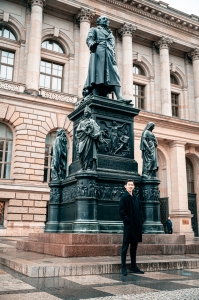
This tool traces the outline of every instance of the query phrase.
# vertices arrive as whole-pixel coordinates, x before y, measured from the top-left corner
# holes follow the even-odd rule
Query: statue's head
[[[97,25],[107,26],[107,28],[110,24],[110,23],[109,19],[105,16],[100,16],[97,20]]]
[[[145,130],[148,129],[146,130],[151,130],[152,131],[154,129],[155,125],[153,122],[149,122],[146,127]]]
[[[86,105],[86,106],[84,110],[84,116],[91,116],[91,111],[90,107]]]
[[[112,123],[115,127],[117,125],[116,121],[113,121]]]
[[[66,133],[64,129],[65,128],[60,128],[62,129],[58,129],[57,132],[57,138],[59,136],[66,137]]]

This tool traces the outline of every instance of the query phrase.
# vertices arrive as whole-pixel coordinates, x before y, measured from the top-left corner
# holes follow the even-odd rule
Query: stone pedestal
[[[161,182],[156,178],[147,179],[143,177],[142,176],[141,192],[142,190],[141,203],[145,221],[143,225],[143,233],[148,234],[164,234],[164,228],[161,222],[160,221],[160,209],[159,194],[159,190],[158,186]]]
[[[132,105],[98,96],[94,96],[84,102],[68,116],[74,122],[73,137],[73,159],[69,169],[69,174],[67,178],[60,183],[59,187],[52,182],[50,183],[51,191],[51,195],[55,194],[57,200],[51,197],[49,208],[49,216],[45,231],[55,231],[57,225],[57,232],[104,233],[123,233],[123,223],[119,216],[118,206],[121,195],[124,193],[124,181],[130,178],[134,180],[137,187],[140,185],[141,178],[138,172],[138,165],[134,158],[134,117],[139,113],[139,109],[134,109]],[[82,171],[78,157],[76,131],[78,125],[80,121],[84,116],[84,109],[87,104],[92,112],[92,117],[100,127],[103,132],[103,142],[98,142],[98,165],[96,171]],[[59,207],[59,213],[56,214],[57,207]],[[61,194],[60,199],[59,196],[59,190]],[[138,188],[134,191],[138,192]],[[57,215],[57,220],[54,219]]]
[[[59,227],[59,211],[61,196],[61,191],[60,186],[61,182],[59,181],[54,181],[49,184],[49,185],[51,189],[50,192],[50,202],[48,206],[48,210],[47,223],[45,227],[45,231],[48,232],[57,232]]]

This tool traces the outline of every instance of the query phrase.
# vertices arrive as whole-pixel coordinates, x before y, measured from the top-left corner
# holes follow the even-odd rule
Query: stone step
[[[34,241],[48,243],[63,244],[70,245],[83,244],[81,245],[88,244],[100,245],[105,244],[116,244],[121,245],[123,237],[123,234],[87,234],[65,233],[31,233],[29,236],[29,240]],[[143,239],[143,244],[185,244],[185,235],[179,235],[171,234],[173,235],[163,234],[152,235],[148,234],[143,234],[142,240]]]
[[[98,257],[82,258],[78,257],[74,258],[65,258],[37,253],[35,253],[9,249],[7,251],[0,253],[0,264],[4,265],[15,271],[27,276],[37,278],[61,276],[73,276],[96,275],[119,273],[121,273],[121,267],[120,256],[108,256]],[[152,256],[137,256],[137,264],[139,268],[146,272],[183,269],[198,269],[199,265],[199,255],[172,255]],[[128,255],[127,260],[127,268],[130,268],[130,260]]]
[[[49,243],[33,241],[17,241],[17,249],[22,250],[29,251],[63,257],[85,257],[108,256],[115,256],[120,255],[121,248],[121,244],[111,244],[113,245],[107,244],[97,245],[91,244],[83,245],[74,244],[76,245],[69,245],[53,243]],[[137,255],[143,256],[144,255],[174,255],[195,254],[199,253],[199,245],[196,244],[192,245],[184,245],[178,244],[180,245],[172,244],[174,245],[154,244],[147,244],[139,243],[137,251]]]

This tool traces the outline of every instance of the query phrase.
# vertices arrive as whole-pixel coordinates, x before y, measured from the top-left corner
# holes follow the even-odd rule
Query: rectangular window
[[[62,82],[63,70],[63,66],[45,61],[41,61],[40,70],[40,87],[43,88],[57,91],[61,92],[62,88]]]
[[[0,78],[2,79],[13,80],[13,76],[14,60],[14,53],[8,52],[9,51],[0,50]]]
[[[141,85],[135,84],[133,84],[133,99],[135,104],[135,108],[144,109],[144,105],[145,93],[145,87]]]
[[[179,102],[178,104],[179,100],[178,102],[179,95],[174,93],[171,93],[171,97],[172,111],[172,116],[180,117],[179,116]]]
[[[5,202],[1,201],[0,204],[0,225],[3,225],[4,223],[4,214]]]

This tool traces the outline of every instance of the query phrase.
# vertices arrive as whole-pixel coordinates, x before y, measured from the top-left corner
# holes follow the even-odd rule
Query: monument
[[[160,216],[158,202],[159,192],[158,187],[159,181],[156,177],[157,153],[157,141],[152,132],[153,127],[148,124],[142,136],[141,146],[143,161],[143,171],[142,178],[138,173],[138,166],[134,158],[134,117],[139,114],[139,109],[134,108],[130,100],[122,98],[119,73],[116,65],[114,36],[108,27],[110,23],[107,17],[102,16],[97,19],[98,27],[90,29],[87,39],[87,44],[91,52],[88,73],[83,92],[83,98],[74,111],[68,116],[73,122],[73,156],[67,177],[58,175],[64,172],[56,170],[58,160],[66,158],[66,153],[61,157],[59,153],[60,145],[64,146],[64,139],[60,140],[59,133],[53,147],[52,179],[50,183],[50,201],[48,211],[48,219],[44,232],[102,233],[123,233],[123,224],[119,216],[118,209],[119,200],[124,191],[124,181],[130,178],[134,180],[136,187],[134,191],[144,205],[144,213],[146,220],[145,230],[149,233],[164,233],[161,229]],[[109,99],[109,93],[115,93],[117,100]],[[151,219],[152,209],[156,216]]]

